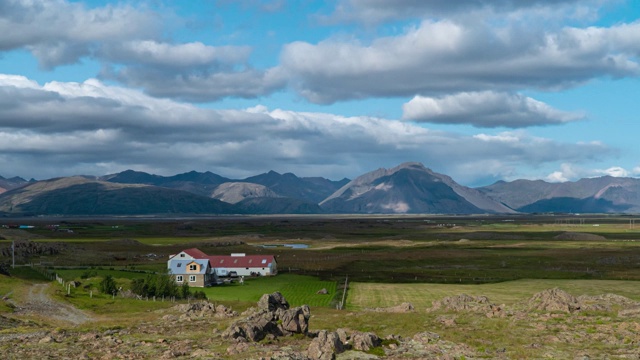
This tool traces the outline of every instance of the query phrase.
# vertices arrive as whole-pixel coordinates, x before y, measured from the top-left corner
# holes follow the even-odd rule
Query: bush
[[[187,299],[190,295],[190,287],[188,283],[188,282],[185,281],[180,288],[180,297],[184,299]]]
[[[113,294],[117,292],[117,288],[116,283],[112,276],[108,275],[100,282],[99,287],[100,291],[105,294]]]
[[[206,300],[207,298],[206,293],[203,291],[197,291],[193,293],[193,298],[200,300]]]
[[[190,291],[189,287],[187,283],[181,286],[178,286],[173,277],[167,274],[160,275],[149,275],[144,279],[134,279],[131,283],[131,291],[138,295],[150,297],[156,296],[157,297],[172,297],[185,298],[189,297]]]

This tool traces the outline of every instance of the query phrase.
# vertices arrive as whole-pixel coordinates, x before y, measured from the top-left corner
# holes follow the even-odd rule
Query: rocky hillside
[[[272,190],[262,185],[253,183],[241,182],[227,182],[216,187],[211,196],[211,197],[228,203],[235,204],[247,198],[275,198],[280,196]]]
[[[449,177],[434,172],[419,163],[405,163],[391,169],[379,169],[363,175],[351,181],[319,204],[325,211],[335,213],[455,213],[459,214],[480,213],[514,212],[510,209],[494,201],[476,190],[464,187],[456,183]]]
[[[540,180],[533,181],[529,180],[518,180],[511,182],[500,181],[489,186],[478,188],[480,192],[508,206],[523,212],[563,212],[586,213],[635,212],[640,212],[640,179],[605,176],[594,178],[582,179],[574,182],[550,183]]]
[[[18,188],[18,187],[26,185],[28,181],[19,177],[15,177],[7,179],[1,176],[0,177],[0,194],[12,189]]]
[[[303,200],[315,203],[319,203],[349,181],[345,179],[338,181],[333,181],[319,177],[301,178],[291,173],[280,174],[274,171],[244,179],[243,181],[253,183],[264,185],[281,196],[286,197]]]
[[[34,215],[46,214],[51,215],[137,215],[160,214],[223,214],[238,213],[239,209],[233,205],[187,192],[140,184],[119,184],[101,181],[91,180],[84,177],[68,177],[36,182],[23,187],[6,192],[0,195],[0,211],[13,214]]]
[[[143,172],[128,170],[123,172],[101,177],[100,180],[116,183],[127,184],[138,184],[153,185],[177,190],[181,190],[204,196],[210,196],[216,187],[223,183],[231,181],[230,179],[221,176],[210,172],[206,172],[202,173],[193,171],[168,177],[150,174]]]

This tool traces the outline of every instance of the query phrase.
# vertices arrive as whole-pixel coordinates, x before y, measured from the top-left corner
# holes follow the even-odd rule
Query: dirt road
[[[32,314],[64,321],[77,325],[94,320],[91,316],[71,305],[55,301],[48,296],[47,290],[51,285],[49,282],[44,284],[33,284],[29,291],[26,303],[16,304],[18,313]]]

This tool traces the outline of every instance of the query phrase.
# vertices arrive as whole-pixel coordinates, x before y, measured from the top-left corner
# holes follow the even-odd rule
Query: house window
[[[189,277],[189,281],[191,282],[195,282],[196,280],[196,276],[194,275],[190,275]]]
[[[197,266],[198,265],[193,264],[189,265],[189,270],[191,271],[195,271],[197,270]]]
[[[180,268],[182,264],[180,263],[179,262],[176,266],[179,268]]]
[[[183,277],[182,275],[178,275],[177,277],[176,275],[176,281],[179,282],[183,282]]]
[[[186,254],[182,253],[181,252],[180,257],[185,257],[185,255]]]
[[[264,258],[262,261],[262,264],[266,264],[267,262],[266,258],[265,260]]]

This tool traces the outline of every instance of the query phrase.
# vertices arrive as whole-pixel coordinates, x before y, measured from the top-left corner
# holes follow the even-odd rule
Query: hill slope
[[[495,212],[514,212],[476,191],[459,185],[450,178],[433,172],[419,163],[405,163],[391,169],[379,169],[363,175],[353,180],[320,203],[321,207],[327,212],[348,213],[456,213],[461,214]],[[472,201],[467,200],[464,195],[468,196]]]
[[[227,182],[216,187],[211,196],[216,199],[229,203],[234,204],[248,198],[274,198],[280,196],[265,186],[258,184],[242,182]]]
[[[550,183],[540,180],[533,181],[529,180],[518,180],[511,182],[501,181],[486,187],[478,188],[479,191],[496,200],[524,212],[578,212],[597,213],[620,212],[640,212],[640,179],[604,176],[602,177],[582,179],[574,182]]]
[[[0,195],[0,211],[10,213],[38,215],[43,214],[76,215],[137,215],[160,214],[226,214],[239,212],[236,206],[216,200],[200,196],[187,192],[146,185],[134,184],[120,184],[91,180],[84,177],[68,177],[36,182],[21,188],[9,191]]]
[[[333,181],[318,177],[306,178],[301,178],[291,173],[280,174],[274,171],[247,178],[241,181],[264,185],[279,195],[286,197],[304,200],[311,202],[318,203],[344,185],[349,180],[345,179],[338,181]]]

